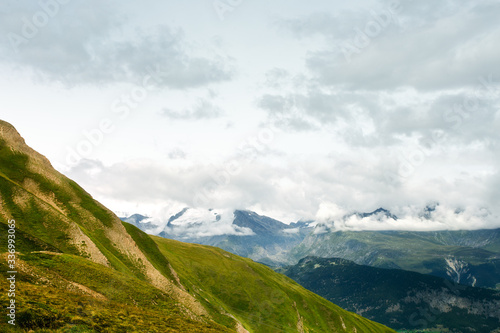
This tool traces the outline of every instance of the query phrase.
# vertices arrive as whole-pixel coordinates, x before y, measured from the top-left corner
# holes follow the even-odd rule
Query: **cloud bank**
[[[83,158],[63,171],[112,209],[142,213],[155,212],[168,220],[162,209],[174,214],[186,206],[198,209],[249,209],[287,223],[301,219],[335,223],[336,228],[356,229],[413,228],[421,230],[500,227],[500,154],[500,44],[499,1],[368,1],[338,2],[318,1],[312,5],[299,1],[260,3],[237,7],[223,22],[206,2],[150,2],[146,4],[90,0],[23,2],[10,0],[0,3],[0,64],[5,118],[20,126],[37,149],[54,161],[67,161],[68,147],[76,150],[103,119],[112,117],[114,130],[102,137]],[[113,104],[142,91],[129,86],[151,88],[129,116],[117,119]],[[399,219],[351,215],[355,212],[370,212],[380,207],[391,210]],[[429,202],[441,203],[428,220],[419,214]],[[228,232],[241,232],[224,225],[216,226]]]

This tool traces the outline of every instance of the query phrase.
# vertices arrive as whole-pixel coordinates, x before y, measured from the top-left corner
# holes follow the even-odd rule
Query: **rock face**
[[[306,257],[296,265],[282,269],[281,272],[293,279],[308,289],[345,308],[358,313],[369,319],[375,320],[395,329],[420,329],[441,327],[462,332],[491,332],[500,325],[500,292],[486,289],[470,287],[453,283],[445,279],[403,270],[375,268],[356,264],[348,260],[333,258]]]

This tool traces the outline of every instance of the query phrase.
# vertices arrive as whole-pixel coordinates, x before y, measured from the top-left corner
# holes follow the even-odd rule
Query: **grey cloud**
[[[482,86],[478,79],[476,89],[465,89],[460,92],[450,92],[450,91],[419,94],[411,90],[403,90],[379,93],[370,91],[358,91],[327,89],[312,83],[307,92],[290,92],[261,95],[257,105],[268,113],[269,118],[278,126],[298,130],[332,130],[348,144],[352,146],[391,146],[403,143],[401,138],[415,136],[420,138],[422,145],[431,145],[468,144],[472,142],[479,142],[496,147],[500,142],[500,137],[498,133],[500,102],[500,87],[491,78],[483,78],[483,82],[493,81],[491,86]],[[293,122],[297,122],[297,126],[289,126]]]
[[[280,29],[291,32],[293,36],[302,40],[313,37],[320,36],[324,37],[328,40],[335,40],[344,38],[354,33],[354,28],[363,26],[368,21],[372,19],[370,11],[381,10],[377,7],[371,8],[364,8],[358,11],[353,10],[334,13],[320,12],[313,13],[301,18],[282,18],[274,24]]]
[[[500,36],[500,25],[497,19],[500,12],[500,5],[494,2],[486,1],[478,3],[467,1],[465,5],[448,2],[437,6],[426,1],[402,2],[396,16],[398,24],[391,24],[370,37],[362,33],[369,22],[377,22],[367,11],[365,21],[350,21],[351,29],[344,29],[344,23],[339,23],[341,15],[330,17],[325,16],[317,22],[313,23],[310,17],[299,20],[291,25],[291,29],[303,31],[325,35],[325,48],[310,53],[307,59],[307,66],[322,84],[353,89],[361,88],[375,90],[393,89],[399,87],[410,86],[424,90],[464,87],[470,87],[475,84],[476,76],[492,74],[496,77],[500,77],[497,60],[500,54],[500,46],[495,42]],[[346,43],[355,46],[349,49]],[[341,27],[332,32],[334,26]],[[352,61],[347,61],[345,55]]]
[[[313,168],[307,167],[310,177],[309,196],[318,196],[359,210],[359,202],[377,204],[386,207],[418,203],[423,206],[427,200],[444,201],[451,207],[463,206],[472,209],[483,206],[487,202],[488,207],[493,207],[494,198],[498,201],[498,194],[490,189],[489,173],[500,166],[500,159],[496,157],[500,141],[498,130],[500,126],[500,99],[495,89],[488,91],[483,86],[480,93],[471,89],[465,89],[460,92],[444,92],[422,93],[412,90],[377,93],[366,91],[355,92],[342,90],[311,89],[306,93],[288,93],[265,96],[260,100],[260,107],[267,111],[270,119],[287,119],[287,105],[294,101],[299,117],[320,125],[321,131],[331,133],[331,141],[351,150],[354,155],[341,156],[333,151],[330,155],[332,164],[325,168],[324,161]],[[333,191],[343,193],[343,196],[331,195]],[[357,199],[346,201],[346,197]]]
[[[198,237],[207,237],[219,235],[254,235],[254,232],[250,228],[240,227],[232,224],[234,217],[233,210],[229,209],[223,211],[202,209],[191,209],[188,210],[173,222],[173,226],[167,226],[166,223],[171,216],[165,216],[162,218],[154,219],[153,222],[163,226],[163,230],[169,234],[174,235],[182,239],[192,239]]]
[[[398,219],[396,220],[383,214],[379,214],[366,217],[361,217],[355,214],[347,214],[343,216],[339,216],[338,212],[344,213],[341,208],[331,204],[324,204],[318,212],[318,220],[324,227],[317,232],[325,232],[325,226],[334,230],[398,230],[426,231],[435,230],[456,230],[490,228],[494,223],[496,216],[492,214],[486,209],[476,209],[472,207],[459,208],[440,205],[436,205],[433,211],[423,214],[423,207],[410,206],[400,207],[398,210]]]
[[[485,189],[484,198],[484,202],[500,217],[500,208],[498,204],[500,197],[500,161],[497,161],[497,165],[496,172],[490,176],[487,182],[489,185],[487,189]]]
[[[0,58],[3,63],[23,69],[31,69],[40,79],[62,82],[69,85],[88,84],[104,84],[120,82],[129,82],[142,85],[145,76],[154,73],[154,79],[149,84],[176,89],[196,87],[229,80],[232,76],[230,60],[220,56],[197,56],[187,49],[187,37],[181,32],[162,26],[152,31],[137,31],[132,39],[123,39],[126,19],[116,12],[116,8],[121,8],[117,3],[105,3],[96,0],[86,1],[76,0],[60,6],[56,14],[49,18],[48,23],[37,28],[37,33],[27,39],[23,33],[23,18],[31,21],[34,14],[44,12],[38,4],[27,5],[12,1],[5,5],[0,20],[0,29],[3,33],[0,42]],[[25,39],[17,47],[16,53],[12,44],[12,33]]]
[[[266,86],[274,88],[279,88],[288,83],[290,79],[290,74],[287,70],[280,68],[273,68],[266,73],[265,78],[265,82]]]
[[[314,130],[318,128],[311,120],[306,119],[305,115],[300,104],[299,99],[303,99],[303,97],[299,95],[284,95],[264,94],[257,102],[257,106],[267,111],[270,119],[275,125],[281,128],[290,129],[297,131],[305,131]]]
[[[168,157],[171,159],[185,159],[187,155],[186,152],[178,148],[177,148],[173,150],[172,150],[168,153]]]
[[[268,126],[270,121],[286,131],[275,131],[277,147],[269,146],[258,152],[233,154],[242,171],[228,177],[225,163],[216,156],[220,165],[211,166],[189,154],[189,143],[174,143],[158,150],[166,158],[163,163],[144,160],[105,165],[97,161],[83,160],[67,174],[101,198],[111,198],[131,203],[138,202],[161,206],[167,200],[176,201],[182,207],[194,205],[194,197],[201,192],[208,200],[199,206],[234,209],[260,206],[263,210],[285,212],[308,220],[326,202],[334,202],[348,210],[370,211],[380,207],[395,209],[412,205],[422,206],[431,200],[450,208],[463,207],[464,211],[471,211],[472,207],[498,210],[500,152],[500,75],[498,64],[500,28],[498,21],[499,5],[497,1],[414,1],[401,1],[401,7],[391,24],[347,62],[340,47],[357,35],[355,28],[363,29],[373,17],[370,12],[380,13],[387,6],[382,3],[346,13],[316,14],[300,19],[287,19],[278,23],[281,28],[291,31],[305,48],[306,73],[294,73],[299,56],[279,64],[269,63],[270,69],[258,82],[252,81],[268,58],[253,59],[252,51],[244,61],[254,60],[258,69],[237,83],[245,87],[262,87],[255,105],[266,113],[267,119],[258,119],[260,112],[255,113],[256,122]],[[22,16],[31,17],[39,8],[35,2],[8,1],[0,5],[0,63],[30,71],[41,80],[61,81],[71,85],[89,84],[96,85],[123,82],[140,84],[145,75],[155,73],[154,85],[178,89],[193,88],[230,80],[233,76],[232,62],[227,57],[203,53],[191,44],[183,31],[162,26],[152,30],[130,32],[126,19],[115,12],[116,3],[73,0],[26,44],[21,45],[17,56],[13,52],[5,32],[19,32],[22,28]],[[212,91],[209,95],[189,94],[193,105],[169,106],[159,112],[167,119],[180,122],[221,117],[225,95],[219,101]],[[491,75],[493,84],[474,98],[475,90],[480,84],[478,77]],[[236,132],[243,113],[223,121],[235,125],[231,132]],[[304,138],[304,146],[283,148],[289,138],[293,141]],[[205,138],[203,133],[185,133],[196,140]],[[409,162],[414,155],[424,156],[418,163]],[[471,101],[476,104],[468,109],[464,104]],[[498,222],[487,220],[490,226],[498,226]],[[293,130],[306,132],[293,137]]]
[[[453,144],[469,144],[473,142],[481,142],[490,144],[494,142],[500,142],[500,136],[497,130],[499,122],[497,115],[499,109],[500,97],[492,97],[478,98],[471,90],[460,93],[444,93],[431,100],[424,99],[416,105],[410,106],[398,106],[386,113],[384,119],[377,119],[376,123],[379,125],[379,131],[396,135],[400,134],[408,136],[415,135],[420,136],[423,144],[433,141],[437,143],[446,145]]]
[[[192,120],[207,119],[218,118],[223,114],[222,110],[211,102],[205,99],[198,99],[194,106],[189,109],[185,109],[181,111],[177,111],[166,108],[160,111],[160,114],[165,117],[174,120]]]
[[[272,180],[276,175],[275,171],[266,168],[262,165],[256,165],[239,160],[242,166],[242,171],[236,175],[226,178],[225,165],[206,165],[200,162],[184,163],[180,165],[172,164],[166,165],[150,161],[130,161],[104,166],[100,161],[92,160],[82,160],[66,173],[86,188],[93,188],[95,194],[117,200],[153,203],[168,200],[179,202],[191,207],[196,206],[195,199],[198,193],[207,199],[202,202],[204,208],[246,208],[261,201],[281,202],[285,200],[272,184]],[[278,172],[283,174],[283,169]],[[290,197],[290,193],[284,197]],[[128,179],[124,183],[123,179]]]
[[[313,84],[305,92],[277,94],[265,94],[259,98],[257,105],[267,111],[269,118],[278,126],[298,130],[317,130],[321,128],[330,130],[335,129],[336,133],[343,134],[343,138],[349,143],[356,145],[365,143],[369,145],[391,144],[396,142],[390,133],[379,131],[377,120],[384,118],[384,109],[378,95],[371,92],[330,91]],[[367,123],[373,124],[375,133],[365,134]]]

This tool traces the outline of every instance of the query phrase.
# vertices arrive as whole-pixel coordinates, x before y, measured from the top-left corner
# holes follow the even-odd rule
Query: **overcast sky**
[[[442,228],[500,227],[500,84],[500,1],[360,1],[338,2],[319,0],[313,2],[284,0],[132,1],[64,0],[19,1],[7,0],[0,3],[0,118],[13,124],[32,147],[49,158],[56,168],[76,181],[112,210],[133,213],[175,212],[184,207],[228,209],[249,209],[289,222],[302,218],[330,220],[351,211],[371,211],[381,206],[403,215],[420,209],[429,203],[440,202]]]

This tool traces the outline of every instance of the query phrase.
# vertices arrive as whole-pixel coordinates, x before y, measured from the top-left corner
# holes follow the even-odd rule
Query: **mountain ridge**
[[[227,222],[235,226],[251,230],[255,235],[220,234],[213,236],[198,236],[189,228],[181,229],[182,233],[176,234],[178,226],[172,225],[159,234],[163,237],[220,247],[230,252],[247,257],[274,267],[295,264],[302,258],[310,255],[322,257],[341,257],[361,264],[385,268],[399,268],[437,276],[468,285],[495,288],[500,287],[500,229],[421,231],[392,230],[378,231],[324,230],[322,225],[316,222],[299,222],[288,224],[245,210],[236,210],[232,220]],[[383,207],[368,213],[355,213],[361,216],[397,217]],[[205,225],[208,229],[212,221],[190,220],[194,229]],[[429,205],[423,210],[431,212],[436,206]]]

